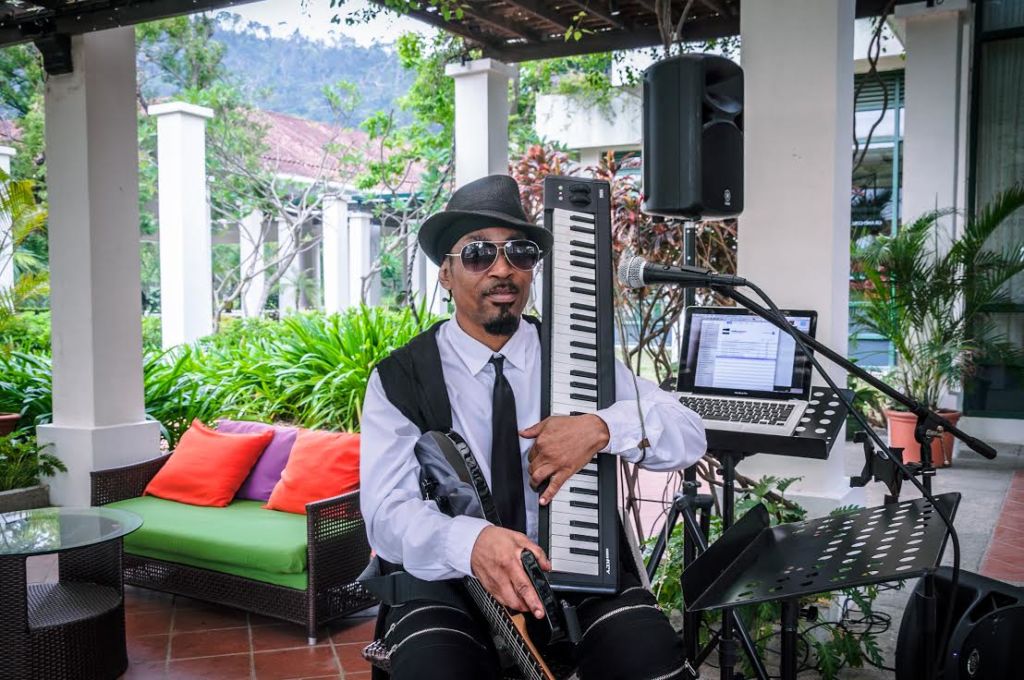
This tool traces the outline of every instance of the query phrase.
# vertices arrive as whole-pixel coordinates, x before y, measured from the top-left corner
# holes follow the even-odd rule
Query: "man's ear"
[[[450,265],[450,258],[445,258],[445,261],[440,265],[438,277],[442,287],[449,291],[450,291],[452,287]]]

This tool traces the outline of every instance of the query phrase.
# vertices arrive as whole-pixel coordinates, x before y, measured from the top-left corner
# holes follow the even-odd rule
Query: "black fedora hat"
[[[440,265],[455,243],[465,235],[478,229],[493,227],[505,227],[522,231],[525,237],[537,243],[545,255],[550,249],[554,239],[549,231],[528,221],[522,205],[518,186],[514,179],[506,175],[490,175],[466,184],[453,193],[445,209],[429,217],[421,226],[418,237],[420,246],[429,258],[436,264]]]

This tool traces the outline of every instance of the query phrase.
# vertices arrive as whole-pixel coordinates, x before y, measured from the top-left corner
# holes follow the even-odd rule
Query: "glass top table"
[[[11,512],[0,514],[0,556],[25,556],[46,554],[94,545],[120,538],[138,529],[142,523],[142,518],[133,513],[117,509],[98,507],[86,507],[78,508],[54,507]]]

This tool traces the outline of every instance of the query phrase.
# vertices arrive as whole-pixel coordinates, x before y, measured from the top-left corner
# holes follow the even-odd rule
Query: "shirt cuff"
[[[481,532],[492,524],[484,519],[475,517],[463,516],[455,516],[450,523],[445,548],[448,567],[466,576],[473,576],[471,564],[471,558],[474,545]]]
[[[638,458],[638,447],[641,437],[641,429],[637,423],[636,408],[635,403],[630,402],[623,404],[617,403],[605,409],[599,410],[595,414],[603,420],[609,432],[609,440],[607,446],[600,452],[617,454],[628,460]],[[623,413],[622,405],[626,406],[628,410]]]

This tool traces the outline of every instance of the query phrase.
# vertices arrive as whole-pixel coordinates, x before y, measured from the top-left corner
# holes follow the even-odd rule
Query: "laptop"
[[[788,333],[745,309],[732,307],[690,307],[686,311],[677,388],[679,401],[702,416],[706,428],[787,436],[793,433],[808,405],[813,366]],[[783,310],[790,323],[813,338],[816,329],[817,313],[813,311]]]

